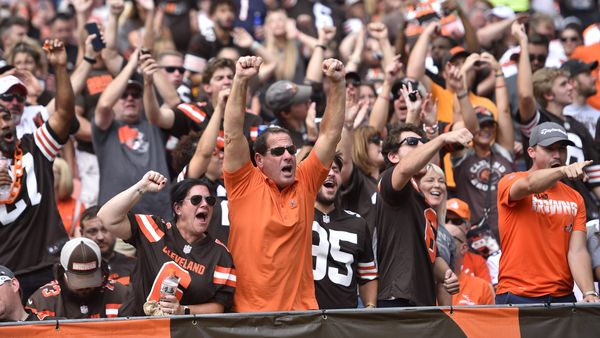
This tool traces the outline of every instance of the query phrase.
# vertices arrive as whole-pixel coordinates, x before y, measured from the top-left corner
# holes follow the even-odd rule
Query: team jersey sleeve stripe
[[[151,242],[157,242],[165,235],[158,227],[154,221],[150,216],[146,215],[136,214],[135,216],[139,226],[146,238]]]
[[[217,265],[213,276],[213,283],[215,284],[226,285],[231,287],[235,287],[237,279],[235,274],[235,270],[231,268],[222,267]]]
[[[53,146],[50,142],[48,136],[47,129],[45,133],[43,128],[47,125],[44,125],[36,130],[34,134],[34,139],[35,143],[38,148],[42,153],[49,161],[53,161],[57,154],[59,149],[57,148],[53,148]]]
[[[529,122],[522,124],[519,125],[521,131],[524,136],[529,138],[531,134],[532,129],[537,125],[538,125],[540,119],[540,115],[539,111],[536,110],[535,116]]]
[[[184,114],[190,118],[190,119],[199,124],[203,122],[206,118],[206,114],[201,110],[192,104],[185,104],[185,103],[177,106],[177,108],[181,110]]]

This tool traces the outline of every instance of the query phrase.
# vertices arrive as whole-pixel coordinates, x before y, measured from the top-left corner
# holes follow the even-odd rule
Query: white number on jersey
[[[329,230],[329,240],[327,231],[317,222],[313,220],[313,225],[312,229],[319,235],[319,240],[318,245],[312,245],[312,253],[316,260],[313,272],[314,280],[321,280],[327,275],[331,282],[344,286],[350,286],[352,280],[353,274],[351,266],[354,261],[354,257],[351,253],[342,252],[340,242],[344,241],[356,244],[358,243],[356,234],[344,231]],[[330,251],[332,259],[336,262],[344,264],[347,272],[345,274],[335,267],[327,267],[328,255]]]
[[[26,182],[22,182],[26,187],[31,206],[34,206],[40,203],[42,197],[37,188],[37,181],[34,166],[33,157],[30,153],[26,153],[22,158],[23,167],[26,173]],[[15,209],[10,212],[8,212],[5,204],[0,204],[0,222],[3,226],[9,224],[17,220],[25,210],[27,206],[26,202],[22,199],[21,199],[14,203]]]

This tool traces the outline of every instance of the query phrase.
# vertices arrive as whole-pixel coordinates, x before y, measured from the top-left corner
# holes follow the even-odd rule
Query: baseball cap
[[[493,16],[497,17],[501,19],[510,19],[514,17],[515,17],[515,12],[510,7],[506,6],[496,6],[486,12],[486,16]]]
[[[447,201],[447,210],[456,214],[460,217],[464,219],[469,220],[471,216],[470,210],[468,204],[465,202],[457,198],[452,198]]]
[[[450,49],[450,56],[451,54],[449,61],[452,62],[456,59],[460,57],[467,57],[471,54],[467,51],[466,51],[464,47],[460,46],[456,46]]]
[[[310,98],[312,91],[312,87],[304,85],[299,85],[287,80],[281,80],[272,84],[268,89],[265,97],[266,105],[274,111],[278,112],[290,105],[305,102]]]
[[[67,282],[71,288],[76,289],[100,287],[104,280],[101,269],[101,254],[100,249],[95,242],[87,238],[79,237],[71,240],[66,243],[61,251],[60,263],[65,270],[65,274],[67,278]]]
[[[569,72],[571,77],[573,77],[581,73],[590,72],[598,67],[598,61],[594,61],[589,63],[585,63],[580,60],[571,59],[565,62],[560,68]]]
[[[0,77],[0,94],[3,94],[13,87],[16,87],[16,89],[20,90],[23,95],[27,95],[27,89],[25,85],[16,77],[12,75],[7,75],[9,76]]]
[[[481,124],[488,122],[496,122],[494,118],[493,114],[490,110],[483,106],[477,106],[474,108],[474,112],[475,110],[478,121],[478,123]]]
[[[546,147],[551,145],[557,142],[564,141],[569,145],[574,146],[575,144],[569,140],[566,132],[564,128],[558,124],[553,122],[545,122],[538,125],[532,129],[530,138],[529,142],[529,146],[533,147],[536,145],[540,145]]]
[[[15,277],[13,272],[9,269],[6,267],[2,265],[0,265],[0,285],[2,285],[6,282],[13,279]]]
[[[133,79],[129,79],[127,83],[127,88],[132,87],[134,87],[141,91],[143,91],[143,87],[142,83],[137,80]]]

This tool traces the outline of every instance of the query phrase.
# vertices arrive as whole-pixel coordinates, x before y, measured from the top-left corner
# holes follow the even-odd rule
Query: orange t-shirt
[[[431,87],[432,99],[437,99],[438,109],[438,120],[449,123],[453,122],[454,101],[455,97],[454,93],[446,89],[431,81]],[[496,120],[498,115],[498,114],[496,105],[490,100],[484,97],[479,96],[469,91],[469,100],[474,108],[478,106],[486,107],[493,115]]]
[[[461,273],[459,277],[460,292],[452,296],[452,305],[491,305],[495,304],[495,298],[491,284],[482,279],[469,274]]]
[[[57,200],[56,204],[62,221],[66,231],[69,236],[72,237],[75,229],[75,227],[79,226],[79,219],[85,210],[85,208],[82,202],[75,199],[71,198],[65,201],[61,200]],[[78,214],[76,214],[76,209],[79,204]]]
[[[588,63],[595,61],[600,62],[600,43],[596,43],[588,46],[580,46],[575,49],[571,55],[571,59],[578,59]],[[596,86],[597,92],[593,97],[588,98],[587,103],[597,109],[600,109],[600,81],[596,81]],[[599,69],[597,68],[591,72],[596,78],[599,74]]]
[[[529,175],[529,172],[516,172],[504,176],[498,183],[498,223],[501,242],[503,247],[499,270],[498,294],[509,292],[520,296],[535,297],[549,295],[558,297],[570,294],[573,289],[573,280],[567,258],[571,231],[586,231],[586,216],[584,202],[579,193],[561,182],[540,194],[530,195],[518,201],[509,201],[510,188],[516,181]]]
[[[480,255],[469,251],[464,255],[461,270],[461,274],[469,274],[475,276],[484,280],[489,283],[491,283],[491,278],[489,270],[485,259]]]
[[[325,168],[313,151],[307,158],[298,165],[296,172],[296,182],[280,191],[272,180],[249,162],[234,173],[224,172],[224,180],[228,195],[230,226],[230,235],[228,244],[236,266],[237,282],[234,298],[233,310],[237,312],[256,312],[318,309],[315,294],[312,267],[312,224],[314,216],[314,205],[317,193],[328,173],[329,169]]]

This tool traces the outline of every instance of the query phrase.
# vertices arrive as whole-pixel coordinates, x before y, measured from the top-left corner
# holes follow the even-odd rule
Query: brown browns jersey
[[[436,305],[435,282],[433,272],[433,263],[438,255],[436,243],[437,223],[437,214],[427,203],[417,188],[416,182],[412,178],[401,191],[394,190],[392,186],[392,175],[394,166],[383,172],[379,185],[379,194],[377,202],[377,220],[376,224],[377,256],[379,275],[379,286],[378,299],[384,300],[398,298],[408,300],[415,305],[424,306],[432,306]]]
[[[371,177],[364,174],[355,164],[351,176],[350,181],[347,186],[343,187],[340,192],[340,206],[344,209],[350,210],[359,214],[365,219],[369,227],[369,230],[372,235],[375,225],[375,209],[377,190],[377,181]]]
[[[18,275],[37,270],[51,265],[58,261],[58,256],[63,245],[69,240],[57,209],[54,193],[53,161],[64,143],[60,141],[48,123],[45,123],[32,134],[25,134],[20,140],[20,147],[22,151],[22,167],[23,173],[20,180],[21,188],[18,196],[12,204],[0,204],[0,261]]]
[[[102,318],[113,318],[118,316],[121,306],[125,300],[129,298],[129,288],[118,283],[112,280],[108,280],[96,291],[89,297],[85,299],[80,299],[67,288],[61,277],[60,280],[55,280],[43,286],[33,293],[27,302],[26,308],[37,315],[39,319],[45,319],[47,316],[71,319]]]
[[[105,260],[108,266],[109,272],[109,278],[114,280],[124,285],[129,285],[130,281],[130,277],[135,267],[136,262],[136,258],[130,257],[115,251],[113,257],[109,260]]]
[[[126,241],[136,247],[138,260],[131,281],[133,296],[123,311],[125,315],[131,315],[144,316],[143,305],[146,301],[159,300],[161,284],[166,277],[175,274],[179,279],[179,284],[176,295],[182,305],[192,305],[213,302],[219,303],[227,310],[232,304],[236,281],[235,269],[231,255],[225,245],[209,236],[190,244],[180,234],[176,226],[155,216],[128,213],[128,217],[131,225],[132,237]]]
[[[313,274],[315,282],[315,293],[320,309],[356,308],[358,303],[357,286],[377,279],[377,269],[373,253],[371,236],[365,220],[356,213],[336,208],[330,214],[325,214],[316,209],[312,229],[312,240]]]

